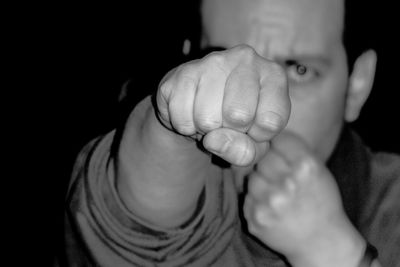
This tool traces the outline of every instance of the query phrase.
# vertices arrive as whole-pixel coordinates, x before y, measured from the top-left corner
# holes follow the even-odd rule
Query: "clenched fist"
[[[268,148],[270,140],[286,126],[290,112],[290,104],[285,73],[280,66],[261,57],[251,47],[242,45],[220,52],[213,52],[202,59],[189,62],[178,67],[167,74],[161,82],[157,93],[156,100],[159,119],[165,127],[182,135],[203,140],[203,146],[209,151],[235,165],[245,166],[254,162],[256,157]]]
[[[248,193],[245,200],[244,213],[251,233],[272,248],[287,256],[294,266],[356,266],[365,245],[361,236],[351,224],[344,211],[337,185],[332,175],[324,165],[312,153],[301,139],[295,135],[283,132],[273,140],[270,149],[262,159],[258,162],[254,172],[249,177]]]

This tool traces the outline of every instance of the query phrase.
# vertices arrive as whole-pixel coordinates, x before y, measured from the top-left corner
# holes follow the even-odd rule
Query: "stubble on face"
[[[338,138],[343,124],[343,117],[348,76],[346,58],[342,42],[344,3],[340,0],[204,0],[202,8],[205,45],[218,46],[229,48],[239,44],[247,44],[253,47],[261,56],[279,63],[285,68],[289,67],[286,62],[297,62],[304,63],[305,58],[311,59],[315,61],[328,61],[330,66],[324,75],[318,83],[289,83],[289,88],[292,105],[292,114],[286,129],[295,133],[302,137],[315,152],[324,160],[330,156]]]

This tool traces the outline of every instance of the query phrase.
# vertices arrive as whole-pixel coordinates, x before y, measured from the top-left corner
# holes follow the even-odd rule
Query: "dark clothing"
[[[233,267],[240,266],[287,266],[283,258],[256,241],[243,229],[240,217],[238,196],[234,184],[231,169],[221,169],[222,178],[210,177],[201,196],[196,214],[187,224],[175,229],[165,229],[144,222],[123,205],[116,191],[112,161],[110,150],[115,134],[114,130],[105,136],[95,139],[82,150],[76,162],[67,199],[68,208],[66,219],[65,260],[68,266],[225,266]],[[345,127],[336,149],[328,163],[328,167],[334,175],[340,188],[345,209],[349,217],[365,238],[378,249],[381,263],[385,266],[400,266],[400,156],[381,153],[375,154],[365,147],[358,136]],[[146,98],[135,109],[137,121],[143,119],[143,113],[150,104],[150,99]]]

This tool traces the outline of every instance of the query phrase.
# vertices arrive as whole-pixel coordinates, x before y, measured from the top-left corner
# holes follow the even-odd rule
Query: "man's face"
[[[325,160],[330,156],[338,138],[344,119],[348,78],[348,74],[345,50],[342,41],[344,6],[343,0],[204,0],[202,8],[203,28],[203,38],[202,47],[215,46],[228,48],[240,44],[247,44],[252,46],[259,55],[279,63],[286,69],[287,73],[292,109],[288,125],[285,129],[295,132],[305,140],[318,156]]]

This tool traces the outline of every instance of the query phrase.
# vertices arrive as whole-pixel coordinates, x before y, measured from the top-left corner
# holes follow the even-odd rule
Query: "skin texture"
[[[116,164],[118,180],[117,186],[123,200],[132,211],[153,223],[168,227],[178,226],[192,215],[206,178],[221,175],[220,170],[210,162],[210,153],[216,154],[236,166],[251,166],[267,151],[271,140],[286,126],[290,111],[290,104],[285,73],[279,65],[260,56],[248,45],[239,45],[228,50],[210,54],[204,58],[186,63],[170,71],[161,82],[155,99],[156,105],[146,112],[142,126],[135,123],[137,114],[133,112],[127,122],[121,141]],[[207,153],[198,147],[196,143],[200,139]]]
[[[240,187],[244,174],[250,174],[249,191],[245,202],[244,211],[250,232],[258,239],[285,255],[294,266],[355,266],[361,257],[365,242],[345,215],[335,182],[325,165],[335,146],[344,122],[356,119],[371,89],[375,70],[376,54],[371,50],[357,58],[353,71],[349,77],[345,51],[341,38],[343,30],[343,3],[339,0],[205,0],[202,5],[203,31],[202,46],[222,46],[228,50],[212,53],[201,59],[185,63],[167,73],[160,83],[156,96],[155,106],[147,110],[141,125],[136,125],[134,111],[128,120],[121,141],[117,159],[117,187],[122,199],[130,210],[150,223],[166,227],[176,227],[185,222],[193,213],[206,178],[221,175],[219,169],[210,162],[210,154],[214,154],[232,163]],[[205,151],[195,144],[201,141]],[[317,247],[322,253],[314,253]]]
[[[362,250],[365,246],[363,239],[352,225],[344,213],[338,189],[334,179],[327,169],[309,149],[304,141],[300,140],[298,136],[285,132],[275,138],[269,151],[258,163],[255,169],[250,175],[248,189],[244,207],[244,213],[248,223],[249,231],[255,236],[274,249],[284,254],[294,266],[356,266],[362,254]]]
[[[290,111],[290,104],[287,92],[287,86],[285,74],[278,64],[267,60],[255,53],[254,49],[245,45],[239,45],[229,50],[211,54],[200,60],[187,63],[171,72],[161,84],[157,99],[157,103],[160,120],[166,127],[183,135],[193,137],[197,135],[204,136],[203,145],[209,151],[225,159],[235,165],[244,166],[255,162],[261,151],[265,151],[269,141],[286,125]]]
[[[238,44],[247,44],[253,47],[259,55],[279,63],[286,70],[289,86],[289,90],[292,109],[288,125],[285,129],[293,132],[301,136],[318,156],[325,161],[330,155],[337,141],[344,120],[350,121],[356,119],[352,117],[345,118],[347,113],[351,113],[361,108],[363,101],[348,105],[347,100],[349,80],[345,49],[341,38],[343,30],[343,5],[342,0],[286,0],[282,1],[274,0],[252,0],[248,1],[238,0],[221,0],[213,1],[205,0],[202,8],[204,31],[202,46],[219,46],[229,48]],[[363,93],[368,95],[370,88],[366,87]],[[306,72],[302,75],[303,67],[307,68]]]
[[[324,164],[331,154],[336,144],[344,122],[355,120],[371,89],[375,69],[376,55],[371,51],[361,56],[356,63],[353,74],[349,77],[345,50],[341,38],[343,30],[343,2],[327,0],[322,1],[310,0],[288,1],[266,0],[262,1],[222,0],[205,0],[202,7],[204,29],[202,43],[202,47],[215,46],[228,48],[240,44],[247,44],[254,48],[259,55],[279,63],[286,72],[292,109],[288,124],[280,135],[272,141],[272,146],[267,153],[258,160],[254,168],[236,168],[238,180],[246,173],[250,175],[249,184],[244,209],[244,213],[251,233],[265,243],[285,255],[294,266],[356,266],[362,254],[365,244],[362,238],[345,215],[334,179]],[[321,251],[320,255],[314,255],[316,251]]]

